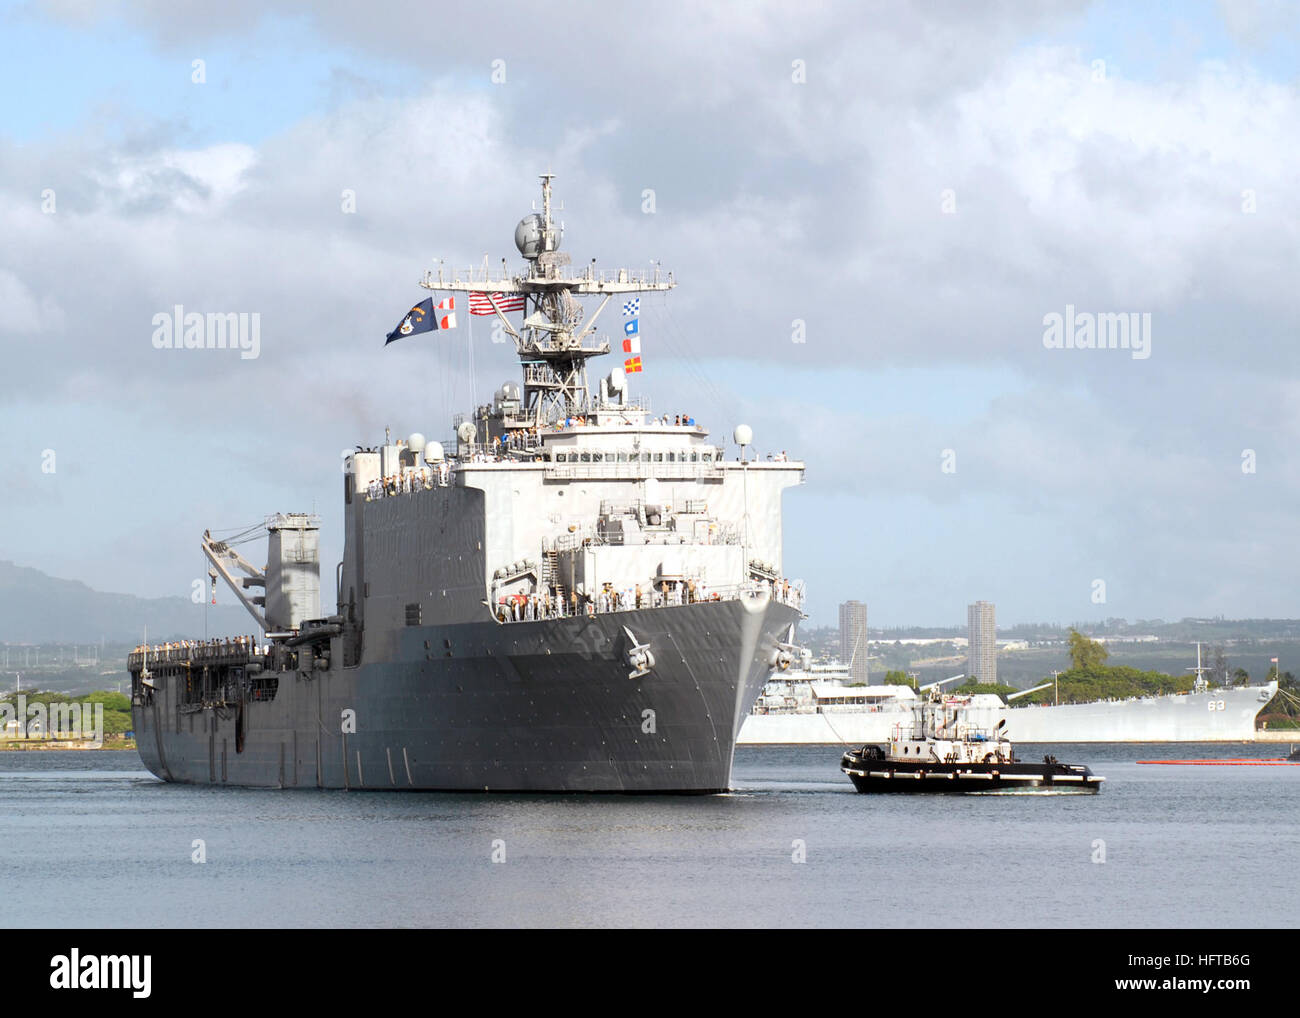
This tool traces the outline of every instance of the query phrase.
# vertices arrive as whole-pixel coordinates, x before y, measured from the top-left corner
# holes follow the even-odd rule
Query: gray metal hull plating
[[[283,672],[273,701],[244,703],[242,748],[238,747],[236,708],[183,710],[177,690],[163,680],[150,704],[134,706],[136,741],[144,764],[164,781],[273,787],[550,792],[714,793],[729,789],[735,738],[771,669],[772,650],[800,613],[776,600],[740,599],[536,622],[412,626],[399,631],[396,659],[317,671]],[[654,652],[655,668],[647,675],[629,680],[625,626]]]
[[[971,720],[983,726],[1005,719],[1009,735],[1016,742],[1056,743],[1083,742],[1183,742],[1249,741],[1254,738],[1255,718],[1276,692],[1275,683],[1195,693],[1044,707],[1029,706],[990,712]]]

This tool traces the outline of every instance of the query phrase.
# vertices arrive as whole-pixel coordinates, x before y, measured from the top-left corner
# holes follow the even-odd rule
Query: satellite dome
[[[740,424],[734,430],[734,440],[738,446],[747,446],[751,444],[753,436],[752,430],[748,425]]]
[[[544,234],[543,219],[540,214],[534,213],[521,220],[515,230],[515,242],[520,252],[526,259],[535,260],[545,251],[558,249],[560,245],[560,230],[553,224],[550,231],[549,244]]]
[[[427,443],[424,448],[424,460],[429,463],[441,462],[444,458],[444,449],[440,442],[435,441]]]
[[[426,440],[423,434],[417,432],[411,434],[407,440],[407,445],[410,450],[418,456],[426,447]]]
[[[544,252],[558,250],[561,238],[561,231],[553,222],[548,239],[544,234],[543,218],[540,214],[534,213],[522,219],[515,230],[515,242],[521,254],[528,260],[535,260]]]

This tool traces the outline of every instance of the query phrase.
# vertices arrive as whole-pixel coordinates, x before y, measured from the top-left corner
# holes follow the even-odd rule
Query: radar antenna
[[[614,295],[669,290],[676,285],[671,273],[663,273],[657,265],[652,271],[625,269],[597,271],[594,260],[580,273],[571,272],[569,255],[559,250],[564,227],[553,220],[551,184],[555,174],[542,174],[542,211],[525,217],[515,229],[515,244],[527,262],[523,271],[512,275],[503,265],[498,275],[488,268],[453,270],[449,279],[442,270],[426,272],[419,285],[429,290],[478,294],[496,316],[504,332],[512,338],[523,369],[523,404],[520,415],[539,425],[586,413],[592,408],[586,366],[587,359],[611,352],[608,340],[593,337],[601,313]],[[602,297],[594,313],[587,317],[579,297]],[[523,319],[517,327],[506,317],[506,309],[522,304]]]

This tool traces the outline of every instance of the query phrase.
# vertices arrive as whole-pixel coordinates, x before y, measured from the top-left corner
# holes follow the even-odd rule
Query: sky
[[[633,384],[657,412],[690,412],[721,441],[745,422],[760,455],[783,450],[807,463],[805,484],[785,492],[785,573],[806,581],[811,624],[834,624],[839,601],[865,600],[872,626],[961,624],[968,602],[993,600],[1000,624],[1201,616],[1296,617],[1300,560],[1300,168],[1300,8],[1277,2],[739,4],[565,4],[561,6],[306,2],[0,2],[0,471],[0,557],[113,592],[185,596],[206,570],[198,535],[241,529],[275,511],[321,512],[323,577],[342,554],[340,451],[415,431],[444,439],[452,418],[519,374],[514,352],[463,313],[457,332],[383,346],[427,268],[518,261],[512,233],[551,171],[573,263],[672,269],[678,288],[643,298],[643,373]],[[154,316],[175,309],[260,315],[259,351],[155,349]],[[1052,339],[1051,323],[1122,315],[1145,337],[1137,349],[1081,348]]]

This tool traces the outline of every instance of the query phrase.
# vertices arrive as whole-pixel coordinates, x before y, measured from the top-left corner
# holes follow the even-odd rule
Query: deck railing
[[[593,597],[571,595],[566,603],[546,595],[503,597],[491,608],[500,623],[539,621],[578,616],[590,616],[649,609],[738,600],[742,598],[771,599],[801,610],[804,597],[803,583],[795,583],[774,585],[755,582],[716,587],[697,582],[693,593],[684,582],[676,581],[666,590],[653,587],[644,588],[638,600],[634,591],[603,591]]]

